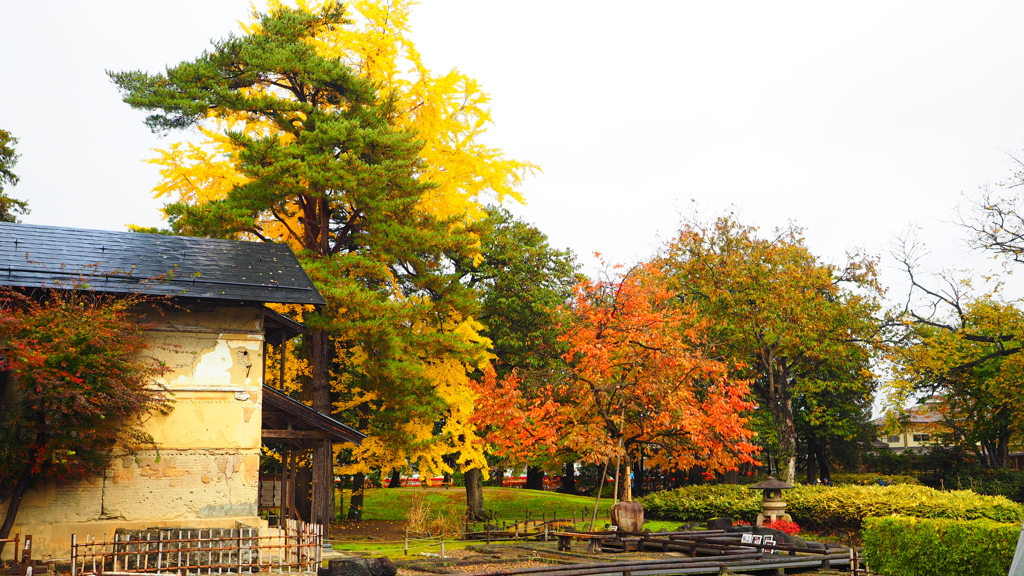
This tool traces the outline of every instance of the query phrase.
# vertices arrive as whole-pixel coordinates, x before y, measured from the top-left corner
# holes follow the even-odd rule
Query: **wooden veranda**
[[[330,522],[333,517],[333,493],[334,481],[332,447],[333,442],[348,442],[359,444],[366,435],[312,408],[274,388],[264,385],[262,407],[262,440],[264,445],[279,448],[282,459],[282,472],[280,476],[279,491],[274,500],[281,520],[291,519],[322,524],[324,537],[328,536]],[[268,310],[266,318],[267,340],[281,346],[281,356],[286,358],[287,341],[304,331],[301,324]],[[303,468],[308,468],[311,479],[310,508],[305,516],[298,508],[298,479]],[[305,452],[312,452],[312,459],[301,458]],[[261,470],[260,487],[262,492],[265,485]],[[285,368],[282,361],[280,365],[282,382]]]

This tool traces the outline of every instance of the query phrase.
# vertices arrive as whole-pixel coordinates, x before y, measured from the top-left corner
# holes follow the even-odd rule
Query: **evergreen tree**
[[[6,185],[16,185],[20,179],[14,174],[13,169],[19,157],[14,147],[18,140],[7,131],[0,129],[0,222],[19,222],[17,214],[28,214],[27,202],[13,198],[7,195],[4,189]]]
[[[154,112],[145,121],[156,132],[203,126],[212,119],[226,129],[231,161],[239,177],[221,198],[174,202],[165,208],[173,229],[178,233],[290,243],[328,303],[323,309],[302,315],[309,328],[305,341],[312,372],[308,388],[315,408],[330,414],[335,409],[351,411],[351,419],[372,437],[354,452],[361,466],[357,481],[370,466],[383,468],[418,459],[422,470],[442,468],[444,455],[459,451],[463,465],[484,458],[467,426],[472,406],[459,388],[468,366],[483,360],[485,341],[476,334],[474,293],[461,282],[453,263],[472,251],[477,241],[455,218],[442,219],[417,207],[432,185],[418,177],[425,169],[419,154],[421,144],[413,132],[393,128],[393,99],[378,96],[377,86],[355,74],[340,58],[321,55],[314,46],[318,36],[347,24],[340,3],[327,3],[317,12],[280,7],[260,15],[250,34],[220,41],[200,57],[152,75],[141,71],[110,73],[130,106]],[[446,424],[437,435],[433,425],[441,420]],[[357,513],[362,501],[354,500]]]

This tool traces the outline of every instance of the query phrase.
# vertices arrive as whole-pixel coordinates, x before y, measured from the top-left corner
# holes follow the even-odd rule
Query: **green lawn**
[[[529,519],[535,520],[556,518],[573,520],[574,516],[581,529],[584,523],[589,521],[594,510],[595,498],[587,496],[575,496],[547,491],[528,490],[520,488],[496,488],[484,487],[485,507],[490,517],[507,523]],[[443,516],[455,519],[462,518],[465,511],[465,489],[460,487],[446,489],[413,487],[372,489],[366,490],[364,520],[407,521],[410,510],[416,500],[421,499],[432,516]],[[612,499],[604,498],[599,502],[596,529],[602,528],[609,522],[609,510],[612,504]],[[651,521],[644,526],[653,531],[675,529],[680,523],[676,521]]]
[[[585,513],[588,519],[593,512],[595,499],[587,496],[575,496],[546,491],[530,490],[519,488],[485,488],[484,493],[485,507],[489,514],[501,520],[510,521],[524,520],[528,516],[534,519],[558,517],[571,519],[575,510],[578,521]],[[422,498],[432,511],[461,516],[465,510],[465,490],[459,486],[448,489],[428,488],[393,488],[371,489],[366,491],[363,518],[367,520],[379,520],[406,521],[415,499]],[[602,499],[599,506],[598,517],[607,521],[609,509],[612,503],[612,499]]]

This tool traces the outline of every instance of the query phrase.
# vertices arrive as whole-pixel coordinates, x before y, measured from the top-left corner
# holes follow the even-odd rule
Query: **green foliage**
[[[829,478],[835,486],[846,485],[858,485],[863,486],[876,485],[880,479],[890,485],[906,484],[907,485],[919,485],[921,483],[916,476],[907,474],[886,474],[864,473],[835,473]]]
[[[885,449],[865,453],[863,457],[864,466],[880,474],[901,475],[908,475],[916,470],[920,470],[920,455],[912,451],[896,452],[892,450]]]
[[[800,486],[784,492],[783,497],[787,504],[787,512],[802,525],[834,527],[858,527],[866,517],[896,514],[924,518],[976,519],[985,518],[1002,522],[1019,522],[1024,519],[1024,508],[1004,497],[983,496],[967,490],[943,492],[922,486],[907,485],[879,486]],[[715,517],[729,517],[751,519],[760,511],[761,492],[743,486],[729,485],[695,486],[651,494],[640,499],[651,517],[690,521],[700,521]]]
[[[746,519],[753,519],[760,511],[761,492],[737,485],[705,485],[701,486],[690,486],[669,491],[656,492],[638,499],[644,506],[646,515],[652,518],[669,519],[684,521],[703,521],[717,517],[728,517]]]
[[[926,519],[891,516],[867,518],[864,523],[863,539],[864,545],[864,557],[873,571],[890,576],[1003,576],[1008,573],[1020,532],[1020,523],[1001,523],[983,519],[966,521]]]
[[[955,489],[971,490],[979,494],[1004,496],[1017,502],[1024,502],[1024,471],[1008,469],[985,469],[978,467],[974,469],[962,469],[954,473],[945,474],[927,473],[920,475],[921,482],[926,485],[937,488],[941,486],[946,488]]]
[[[741,368],[738,373],[752,381],[752,389],[766,412],[770,413],[776,433],[777,453],[785,463],[786,476],[792,482],[797,449],[796,423],[800,422],[804,436],[814,438],[823,453],[831,442],[854,438],[865,425],[875,382],[870,370],[872,345],[880,338],[879,314],[881,289],[876,278],[874,259],[853,256],[843,269],[821,261],[807,248],[801,230],[792,226],[765,237],[754,227],[743,225],[730,214],[710,222],[685,222],[675,239],[668,243],[659,261],[682,300],[694,304],[710,322],[710,339],[720,354]]]
[[[461,265],[467,273],[465,282],[480,293],[482,306],[478,318],[486,327],[484,334],[492,340],[498,375],[503,377],[513,369],[519,369],[521,377],[528,380],[529,373],[535,371],[549,376],[556,367],[562,367],[561,356],[566,350],[566,345],[558,340],[559,308],[571,298],[574,286],[580,278],[579,265],[572,251],[552,248],[545,234],[534,226],[516,218],[504,208],[491,206],[487,210],[487,217],[474,227],[480,236],[483,261],[475,265],[466,262]]]
[[[19,141],[7,131],[0,129],[0,222],[19,222],[16,214],[28,214],[27,202],[9,197],[4,191],[6,185],[16,185],[20,179],[12,172],[19,156],[13,147]]]

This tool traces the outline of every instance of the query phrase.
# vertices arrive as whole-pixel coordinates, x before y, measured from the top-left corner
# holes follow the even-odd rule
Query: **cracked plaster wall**
[[[144,310],[144,321],[156,324],[149,334],[152,355],[165,362],[170,369],[161,382],[172,394],[175,403],[170,414],[151,416],[145,426],[157,442],[158,450],[139,450],[136,455],[116,458],[104,477],[67,485],[49,484],[28,492],[22,502],[14,532],[33,535],[38,554],[60,558],[69,557],[71,533],[112,534],[116,529],[160,526],[233,527],[240,521],[250,525],[261,525],[257,515],[258,479],[261,431],[263,316],[261,306],[198,306],[187,309],[171,309],[161,316]]]

